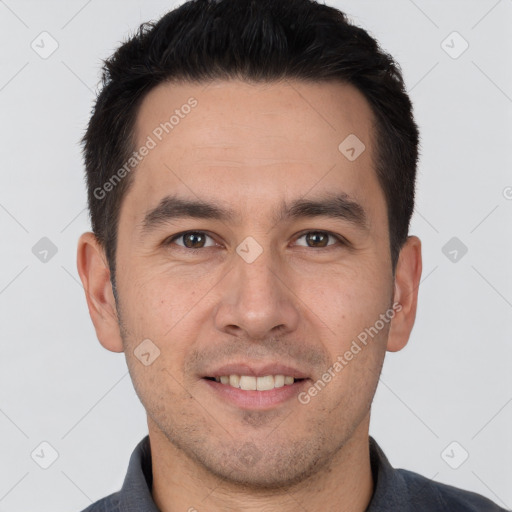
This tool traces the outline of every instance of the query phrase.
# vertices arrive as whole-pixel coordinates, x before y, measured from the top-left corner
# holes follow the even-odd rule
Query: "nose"
[[[223,289],[219,299],[219,303],[215,309],[215,316],[214,320],[216,328],[224,332],[251,340],[262,340],[271,336],[282,335],[292,332],[297,329],[300,317],[298,305],[300,301],[293,293],[292,285],[286,277],[286,271],[277,261],[273,261],[270,249],[265,249],[254,262],[249,263],[237,254],[234,257],[234,267],[223,282]]]

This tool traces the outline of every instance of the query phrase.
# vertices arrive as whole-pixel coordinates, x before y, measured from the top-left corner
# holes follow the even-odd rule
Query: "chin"
[[[209,472],[220,478],[229,484],[252,491],[282,491],[282,487],[289,488],[305,481],[325,465],[327,459],[322,452],[321,447],[303,443],[294,443],[285,447],[281,444],[272,447],[267,444],[261,451],[253,442],[246,442],[237,451],[231,447],[222,452],[216,450],[214,454],[210,453],[195,454],[196,460]]]

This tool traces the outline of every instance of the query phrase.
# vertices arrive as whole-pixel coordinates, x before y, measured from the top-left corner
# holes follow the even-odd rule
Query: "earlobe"
[[[390,329],[388,337],[387,350],[393,352],[401,350],[408,342],[414,323],[416,315],[418,292],[422,269],[421,242],[419,238],[415,236],[409,236],[401,250],[395,273],[395,282],[394,303],[401,304],[396,309],[396,313],[391,323]]]
[[[81,235],[78,243],[77,254],[77,268],[85,293],[90,316],[95,328],[98,339],[106,349],[115,352],[122,352],[123,348],[114,296],[110,279],[110,272],[103,248],[92,231]]]

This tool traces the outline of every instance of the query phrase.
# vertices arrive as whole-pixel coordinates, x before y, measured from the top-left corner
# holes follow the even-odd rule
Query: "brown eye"
[[[215,245],[215,242],[211,241],[208,245],[208,240],[212,238],[203,232],[199,231],[188,231],[190,232],[181,233],[176,235],[169,239],[168,244],[172,244],[174,243],[179,246],[188,249],[200,249],[211,246]]]
[[[205,239],[205,236],[201,233],[188,233],[182,236],[182,237],[185,247],[190,248],[198,248],[203,247]]]
[[[306,240],[309,246],[318,247],[324,247],[328,244],[328,240],[329,236],[325,233],[319,232],[311,232],[306,235]]]
[[[340,238],[334,235],[324,231],[310,231],[305,233],[298,238],[297,241],[303,239],[305,240],[305,243],[299,243],[298,245],[314,248],[323,248],[328,246],[335,245],[337,239],[338,243],[343,242]],[[336,240],[334,243],[329,243],[329,238]]]

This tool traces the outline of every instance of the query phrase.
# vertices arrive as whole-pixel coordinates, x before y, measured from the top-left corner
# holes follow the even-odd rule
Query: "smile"
[[[212,377],[208,380],[214,380],[223,384],[239,389],[249,391],[253,390],[262,391],[266,391],[291,385],[297,380],[303,380],[301,379],[296,379],[292,376],[278,375],[269,375],[256,377],[252,375],[239,375],[233,374],[217,377]]]

